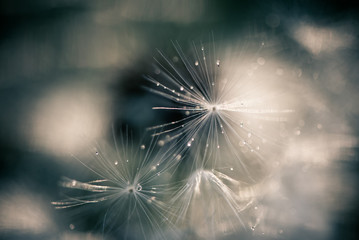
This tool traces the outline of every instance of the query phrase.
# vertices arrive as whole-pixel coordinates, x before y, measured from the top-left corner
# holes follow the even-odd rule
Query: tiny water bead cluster
[[[288,115],[294,110],[280,107],[273,96],[261,87],[263,82],[255,78],[255,72],[266,63],[263,57],[258,57],[257,64],[247,69],[247,63],[253,59],[241,62],[244,66],[237,74],[229,73],[225,67],[226,61],[217,56],[214,44],[196,46],[193,42],[191,57],[186,55],[179,44],[175,41],[174,46],[177,56],[170,60],[159,50],[160,59],[156,59],[157,64],[153,76],[147,74],[146,79],[155,86],[148,87],[150,91],[175,103],[176,107],[154,107],[153,110],[180,111],[184,118],[148,128],[153,133],[149,144],[143,144],[138,147],[132,146],[122,137],[119,142],[115,141],[114,148],[103,149],[100,145],[93,150],[91,160],[87,162],[77,159],[101,179],[88,182],[66,179],[61,182],[62,187],[78,190],[77,195],[65,200],[52,202],[58,209],[93,204],[104,210],[103,231],[123,239],[165,239],[196,238],[211,239],[238,233],[242,230],[254,228],[252,222],[246,218],[256,199],[253,189],[258,182],[264,180],[268,173],[267,161],[273,152],[272,148],[278,144],[275,134],[277,125],[286,121]]]

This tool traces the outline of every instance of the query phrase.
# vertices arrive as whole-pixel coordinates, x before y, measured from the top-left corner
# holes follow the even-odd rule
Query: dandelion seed
[[[234,189],[242,188],[241,183],[220,172],[213,169],[211,171],[199,168],[189,176],[185,183],[176,192],[171,201],[175,209],[177,209],[174,222],[179,226],[183,225],[189,227],[202,238],[207,239],[212,239],[223,236],[225,234],[236,232],[245,227],[240,213],[249,207],[251,199],[241,199]],[[224,184],[228,182],[231,184]]]
[[[243,153],[248,151],[256,153],[257,161],[263,162],[263,155],[256,152],[254,144],[262,144],[264,136],[269,134],[273,127],[269,127],[265,134],[262,129],[251,127],[253,122],[256,126],[263,122],[271,124],[283,121],[282,115],[290,114],[294,110],[277,107],[277,102],[273,101],[273,94],[268,93],[267,89],[249,83],[249,79],[243,78],[243,68],[237,75],[242,77],[229,79],[225,76],[229,74],[225,67],[218,68],[220,61],[215,48],[214,43],[205,48],[201,43],[200,52],[193,42],[193,59],[186,55],[180,45],[175,41],[174,46],[179,58],[182,67],[173,64],[163,53],[159,51],[160,59],[156,60],[164,75],[161,84],[169,89],[161,90],[151,89],[151,91],[163,97],[177,102],[178,107],[156,107],[152,109],[180,111],[184,113],[185,117],[181,119],[149,128],[151,130],[161,129],[163,130],[153,135],[170,134],[169,140],[177,139],[188,147],[194,145],[189,141],[193,138],[202,139],[195,144],[203,144],[211,151],[225,145],[225,150],[233,155],[229,159],[236,158],[236,164],[250,175],[245,159],[249,157]],[[259,71],[258,65],[263,66],[265,62],[264,57],[253,59],[258,62],[253,65],[252,59],[248,64],[243,60],[243,65],[247,64],[251,72]],[[248,138],[253,139],[248,142],[248,148],[238,151],[235,145],[236,141],[242,142]],[[182,89],[182,86],[186,94],[173,95],[172,89]],[[150,76],[145,76],[150,82],[157,83],[157,79]],[[265,79],[257,79],[260,84]],[[283,75],[283,68],[279,74]],[[270,139],[277,139],[272,135]]]
[[[77,190],[77,194],[65,200],[53,202],[51,203],[58,209],[90,205],[91,204],[96,204],[97,209],[103,209],[103,213],[106,213],[103,220],[104,231],[117,235],[120,239],[127,238],[144,239],[151,235],[161,239],[166,239],[164,232],[173,229],[173,227],[170,222],[164,223],[163,219],[168,217],[171,213],[170,209],[165,200],[168,193],[168,184],[161,173],[168,172],[171,168],[168,148],[162,151],[163,147],[155,150],[155,140],[152,140],[147,151],[143,154],[144,145],[140,145],[140,151],[136,151],[134,147],[128,146],[128,140],[120,139],[120,146],[115,140],[115,149],[111,148],[106,145],[98,145],[95,153],[91,161],[85,163],[79,159],[76,159],[82,163],[96,175],[96,180],[85,182],[64,178],[60,184],[64,188]],[[74,225],[70,224],[70,229],[75,229]],[[139,231],[133,229],[136,225]],[[130,162],[128,158],[135,160]]]

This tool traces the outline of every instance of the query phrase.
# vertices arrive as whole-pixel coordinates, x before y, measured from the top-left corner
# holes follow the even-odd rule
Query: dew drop
[[[202,45],[201,50],[204,51],[204,47]]]
[[[188,142],[187,145],[189,148],[191,146],[191,142]]]
[[[96,151],[95,155],[96,153],[97,157],[99,154],[100,153]]]
[[[116,162],[113,164],[118,165],[118,161],[114,161]]]
[[[74,224],[70,224],[69,226],[70,230],[74,230],[75,229],[75,225]]]
[[[156,85],[157,86],[159,86],[161,84],[157,82]]]
[[[240,127],[243,127],[243,122],[240,122]]]
[[[233,167],[231,167],[230,170],[233,171]]]
[[[74,179],[71,183],[71,184],[73,187],[76,186],[77,181],[75,180]]]
[[[142,150],[146,149],[145,148],[145,145],[141,145],[140,148]]]
[[[219,68],[220,64],[220,60],[217,60],[216,63],[216,64]]]
[[[128,163],[129,161],[127,158],[126,162]]]
[[[159,140],[161,141],[158,141],[158,146],[162,146],[160,147],[164,146],[165,142],[163,140]]]
[[[194,87],[192,86],[190,86],[191,91]]]
[[[199,64],[199,62],[197,61],[195,61],[195,66],[198,66]]]
[[[185,88],[181,86],[180,89],[180,91],[183,91],[184,89]]]
[[[251,228],[253,232],[255,230],[255,226],[253,226]]]
[[[264,65],[266,61],[265,60],[263,57],[259,57],[257,60],[257,63],[260,65]]]
[[[136,191],[141,191],[142,190],[142,186],[139,184],[137,184],[136,189]]]

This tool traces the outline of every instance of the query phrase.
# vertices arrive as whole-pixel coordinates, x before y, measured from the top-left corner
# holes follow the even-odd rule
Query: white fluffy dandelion
[[[167,239],[162,230],[174,232],[172,226],[168,220],[171,214],[166,197],[169,190],[168,182],[170,177],[168,173],[170,167],[167,163],[168,151],[154,151],[155,140],[153,138],[149,146],[142,145],[138,146],[138,149],[134,150],[127,140],[121,139],[121,144],[116,144],[115,149],[97,145],[92,151],[92,160],[85,163],[79,159],[78,160],[82,163],[96,175],[98,179],[87,182],[80,181],[66,178],[61,182],[61,186],[70,189],[76,190],[76,195],[72,195],[68,198],[62,201],[58,201],[51,203],[57,208],[67,208],[85,205],[94,205],[96,211],[102,211],[104,215],[103,222],[103,231],[108,232],[124,239],[149,239],[153,236],[162,239]]]
[[[176,106],[155,107],[152,109],[161,110],[179,111],[183,113],[183,119],[151,127],[150,130],[161,129],[156,135],[166,135],[168,140],[176,139],[187,148],[199,143],[211,152],[218,152],[217,149],[226,149],[222,152],[232,153],[230,158],[237,160],[234,167],[233,163],[221,162],[220,166],[230,168],[235,167],[240,168],[248,174],[250,171],[244,159],[256,159],[262,161],[264,158],[261,150],[269,147],[262,146],[268,142],[275,144],[280,131],[278,123],[286,121],[289,113],[293,112],[279,93],[277,72],[270,67],[265,67],[266,60],[257,53],[252,56],[242,51],[236,58],[222,59],[216,51],[214,43],[209,45],[200,44],[199,48],[194,42],[192,48],[192,54],[187,56],[179,44],[175,41],[174,47],[179,58],[169,59],[159,50],[160,60],[156,59],[158,66],[155,71],[156,76],[145,76],[149,81],[156,85],[151,91],[174,102]],[[217,166],[216,162],[211,165]]]
[[[207,170],[202,168],[193,172],[182,185],[177,190],[171,200],[175,214],[173,215],[175,218],[174,222],[181,228],[188,229],[198,237],[206,239],[213,239],[222,237],[226,235],[237,234],[242,230],[248,228],[247,220],[243,212],[255,201],[255,197],[246,193],[250,187],[243,182],[238,181],[222,172],[214,170]]]

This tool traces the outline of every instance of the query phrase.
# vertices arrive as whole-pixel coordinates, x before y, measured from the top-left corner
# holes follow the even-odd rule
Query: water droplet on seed
[[[69,226],[70,230],[74,230],[75,229],[75,225],[74,224],[70,224]]]
[[[260,65],[264,65],[266,61],[265,60],[263,57],[259,57],[257,60],[257,63]]]

